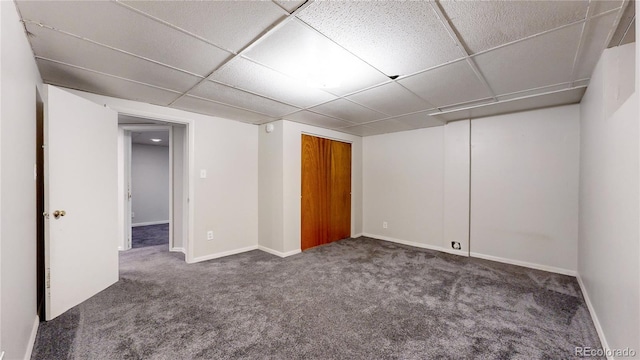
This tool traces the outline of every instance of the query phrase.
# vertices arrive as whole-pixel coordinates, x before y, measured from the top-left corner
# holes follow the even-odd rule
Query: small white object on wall
[[[265,130],[268,134],[269,133],[273,132],[274,128],[275,128],[273,124],[267,124],[265,128]]]

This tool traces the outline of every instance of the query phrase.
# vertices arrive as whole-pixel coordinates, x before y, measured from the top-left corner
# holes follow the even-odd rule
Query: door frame
[[[132,143],[131,132],[164,131],[168,131],[169,135],[169,188],[167,189],[169,192],[169,251],[176,252],[182,252],[186,254],[189,247],[188,241],[188,221],[183,221],[189,218],[188,203],[188,181],[184,180],[188,178],[188,152],[183,150],[184,156],[182,160],[183,168],[182,195],[183,193],[182,206],[183,212],[177,215],[174,210],[174,176],[175,174],[174,167],[176,159],[174,159],[174,139],[173,126],[169,125],[145,124],[118,124],[119,130],[123,131],[123,140],[122,163],[120,167],[123,175],[119,180],[127,185],[123,187],[119,205],[122,217],[121,222],[124,226],[124,233],[128,233],[128,241],[122,241],[122,250],[127,250],[131,249],[131,229],[132,225],[131,218],[131,202],[125,200],[131,187],[131,165]],[[183,243],[182,248],[176,248],[174,242],[174,221],[176,215],[182,217],[182,233]],[[183,142],[184,149],[188,148],[188,133],[186,130]]]

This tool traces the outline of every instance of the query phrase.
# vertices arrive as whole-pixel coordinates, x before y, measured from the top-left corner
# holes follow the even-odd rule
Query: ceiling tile
[[[351,127],[343,128],[336,130],[338,131],[358,136],[365,136],[370,133],[375,131],[373,129],[369,128],[364,125],[359,125]]]
[[[299,18],[387,75],[408,75],[464,56],[439,19],[429,2],[415,1],[411,2],[381,1],[319,1],[313,3],[299,14]]]
[[[319,89],[313,88],[308,86],[302,82],[282,74],[278,72],[243,58],[236,58],[219,71],[218,71],[210,78],[222,83],[235,85],[235,87],[263,95],[267,97],[300,107],[308,107],[332,100],[337,97]]]
[[[587,26],[583,36],[585,40],[582,47],[577,66],[575,79],[579,79],[590,78],[593,71],[604,50],[607,46],[607,42],[609,34],[612,29],[617,18],[618,14],[615,12],[591,20],[587,22]]]
[[[622,14],[615,30],[609,42],[608,47],[612,47],[624,44],[635,41],[635,1],[629,1],[624,10]]]
[[[444,121],[432,116],[428,115],[428,112],[419,112],[421,113],[416,113],[393,118],[389,120],[394,120],[406,126],[410,129],[414,129],[431,127],[444,125]]]
[[[373,109],[391,116],[398,115],[435,108],[436,107],[420,98],[395,82],[391,82],[347,97],[348,99]]]
[[[52,62],[38,59],[37,63],[44,82],[49,84],[56,85],[103,95],[119,98],[138,101],[165,106],[178,97],[181,94],[112,77]]]
[[[30,37],[32,47],[36,56],[42,57],[121,77],[180,92],[186,91],[195,85],[201,78],[126,54],[77,38],[31,24],[27,24],[27,30],[34,35]]]
[[[588,1],[459,1],[445,0],[440,3],[455,29],[459,34],[471,53],[475,53],[567,24],[584,19],[587,13]]]
[[[208,40],[222,48],[237,52],[257,38],[270,27],[288,15],[282,8],[270,1],[125,1],[124,3],[130,6]]]
[[[276,0],[274,1],[285,9],[290,13],[294,12],[297,9],[307,1],[308,0]]]
[[[355,124],[346,121],[304,110],[285,116],[284,119],[315,126],[319,127],[332,129],[345,127],[354,125]]]
[[[237,89],[210,81],[205,81],[188,93],[191,95],[208,99],[268,115],[274,117],[279,117],[300,110],[298,108],[291,106]]]
[[[315,112],[335,117],[344,120],[359,124],[365,122],[381,119],[388,116],[344,99],[338,99],[333,101],[310,108]]]
[[[236,108],[222,104],[190,96],[184,96],[172,104],[171,107],[179,109],[207,115],[249,123],[259,123],[273,121],[277,119],[271,117],[246,110]]]
[[[482,83],[475,74],[467,61],[460,61],[454,63],[421,73],[398,81],[399,83],[415,93],[435,106],[439,107],[485,98],[492,96],[491,92]]]
[[[340,131],[348,132],[348,133],[361,136],[369,136],[395,132],[411,130],[411,127],[395,120],[383,120],[362,125],[340,129]]]
[[[202,76],[206,76],[231,56],[231,54],[134,12],[121,6],[114,2],[100,1],[19,1],[18,6],[24,19],[42,23],[61,30],[113,47],[144,57]]]
[[[282,73],[306,83],[320,83],[327,80],[332,84],[337,84],[326,90],[334,94],[343,95],[378,84],[390,81],[387,77],[337,45],[319,33],[308,27],[297,20],[292,20],[269,35],[245,53],[246,57],[265,65]]]
[[[511,100],[487,105],[483,105],[476,108],[463,110],[454,111],[446,113],[439,114],[436,116],[447,121],[475,118],[498,115],[520,111],[563,105],[579,103],[584,95],[585,88],[577,88],[543,95],[530,97],[523,99]]]
[[[155,146],[169,147],[169,133],[168,129],[163,131],[133,131],[131,134],[131,142],[135,144],[139,144]],[[150,139],[161,139],[157,142]]]
[[[480,70],[494,91],[498,95],[571,81],[573,64],[581,33],[582,25],[578,24],[573,26],[539,36],[475,56],[474,59]]]

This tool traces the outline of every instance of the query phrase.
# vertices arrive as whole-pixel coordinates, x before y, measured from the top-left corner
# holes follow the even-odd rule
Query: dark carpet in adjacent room
[[[32,359],[434,359],[571,359],[577,346],[601,347],[596,331],[575,278],[477,259],[472,259],[365,238],[342,240],[283,259],[258,250],[187,266],[181,254],[167,252],[163,246],[137,248],[121,254],[119,282],[56,319],[42,324],[38,332]]]
[[[159,225],[137,226],[132,228],[132,248],[139,248],[149,246],[164,245],[168,246],[169,242],[169,224],[157,224]]]

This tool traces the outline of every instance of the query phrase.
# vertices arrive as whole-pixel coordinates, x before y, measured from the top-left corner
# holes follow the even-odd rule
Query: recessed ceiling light
[[[154,142],[158,142],[163,141],[161,139],[154,138],[150,139],[150,140]]]

